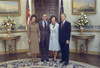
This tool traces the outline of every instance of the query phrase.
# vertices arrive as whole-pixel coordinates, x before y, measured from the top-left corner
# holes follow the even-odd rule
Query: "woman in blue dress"
[[[51,21],[50,28],[50,36],[49,47],[49,51],[53,51],[54,57],[53,61],[56,61],[57,52],[60,50],[58,39],[59,24],[56,22],[56,18],[53,14],[53,16],[51,16],[50,21]]]

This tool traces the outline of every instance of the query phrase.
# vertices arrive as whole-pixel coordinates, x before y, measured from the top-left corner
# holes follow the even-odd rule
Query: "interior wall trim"
[[[30,51],[27,49],[20,49],[16,51],[18,52],[16,53],[22,53]],[[88,51],[88,54],[95,55],[100,55],[100,52]],[[71,54],[72,53],[75,53],[75,49],[70,49]],[[0,55],[3,55],[4,54],[4,50],[3,52],[0,52]],[[80,50],[76,51],[79,53],[80,53]]]
[[[100,55],[100,52],[88,51],[88,54],[95,55]],[[70,49],[70,52],[75,53],[76,50],[74,49]],[[78,53],[80,53],[80,50],[77,50]]]
[[[93,32],[100,33],[100,30],[85,30],[82,32]],[[20,33],[27,32],[27,30],[23,30],[25,31],[12,31],[12,33]],[[72,28],[72,32],[80,32],[80,30],[76,29],[78,30],[73,30]],[[0,32],[0,34],[4,34],[8,32]]]

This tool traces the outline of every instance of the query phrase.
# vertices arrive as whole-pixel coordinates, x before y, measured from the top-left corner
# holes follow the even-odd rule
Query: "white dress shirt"
[[[43,19],[42,24],[44,28],[45,26],[44,20]],[[47,26],[47,21],[45,21],[46,23]]]

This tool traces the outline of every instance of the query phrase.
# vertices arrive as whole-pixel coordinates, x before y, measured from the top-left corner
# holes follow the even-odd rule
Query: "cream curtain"
[[[31,1],[31,14],[35,14],[35,0],[31,0],[30,3]]]

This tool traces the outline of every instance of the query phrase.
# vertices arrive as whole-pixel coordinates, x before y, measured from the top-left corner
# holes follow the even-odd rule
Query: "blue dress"
[[[59,31],[58,33],[59,29],[59,24],[57,23],[56,22],[55,26],[52,24],[50,24],[50,35],[49,46],[49,50],[52,51],[59,51],[60,49],[59,43],[58,40],[58,35]],[[56,29],[53,29],[54,28]]]

